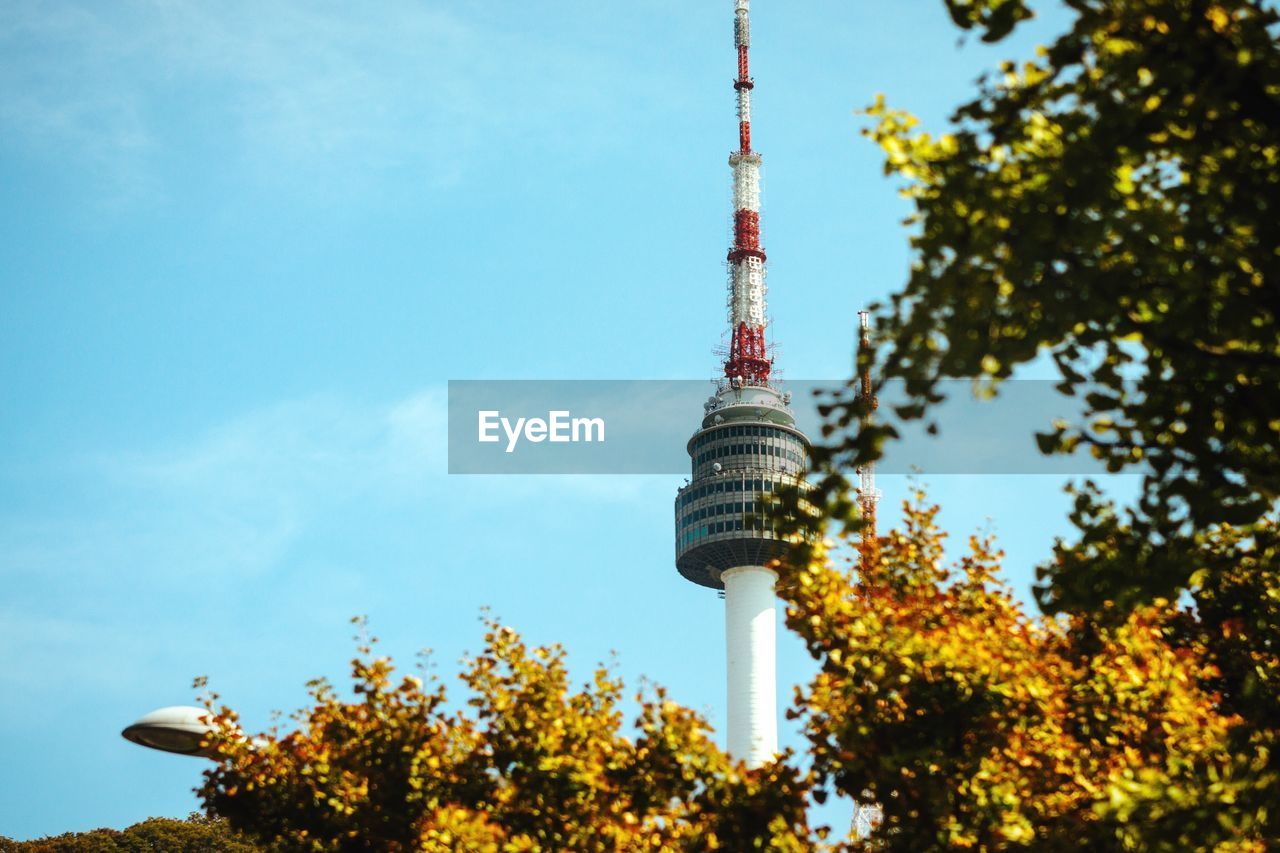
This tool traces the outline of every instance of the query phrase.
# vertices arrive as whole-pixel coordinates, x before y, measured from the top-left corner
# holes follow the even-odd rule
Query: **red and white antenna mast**
[[[878,543],[876,525],[876,509],[882,493],[876,488],[874,462],[868,462],[856,470],[859,476],[859,486],[857,490],[857,500],[861,510],[864,525],[860,538],[860,566],[864,573],[870,570],[878,558]],[[863,416],[861,422],[864,429],[873,423],[874,412],[878,407],[878,399],[874,394],[869,365],[864,367],[859,378],[857,398],[867,402],[868,410]],[[870,354],[870,343],[869,316],[867,311],[859,311],[859,355]]]
[[[760,156],[751,148],[751,94],[754,84],[749,72],[750,27],[749,18],[749,0],[736,0],[735,22],[738,74],[735,83],[739,121],[739,150],[731,154],[729,160],[734,176],[734,243],[728,254],[729,276],[728,315],[730,330],[729,354],[725,364],[725,374],[730,380],[750,385],[762,385],[768,382],[772,365],[765,341],[766,311],[765,254],[760,241]]]
[[[872,572],[879,559],[879,548],[876,524],[876,510],[882,494],[876,487],[874,462],[867,462],[857,469],[859,480],[857,499],[864,525],[860,533],[859,554],[859,573],[864,579]],[[859,839],[867,839],[883,821],[883,810],[881,806],[869,801],[856,800],[852,834]],[[861,419],[861,426],[865,429],[872,425],[879,402],[874,392],[869,363],[865,363],[858,379],[857,399],[866,402],[867,408]],[[871,351],[869,316],[868,311],[859,311],[859,340],[858,347],[859,361],[869,360]]]

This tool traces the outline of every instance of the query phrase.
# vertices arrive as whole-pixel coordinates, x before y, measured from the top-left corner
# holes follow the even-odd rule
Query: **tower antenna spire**
[[[878,543],[876,527],[876,511],[881,495],[875,484],[875,467],[873,462],[867,462],[858,469],[859,483],[857,498],[864,525],[859,539],[860,568],[865,574],[878,558]],[[858,348],[859,360],[863,362],[856,399],[868,402],[861,420],[861,426],[865,429],[872,424],[875,411],[878,407],[878,400],[873,391],[869,360],[871,348],[869,322],[869,313],[864,310],[859,312],[859,343]]]
[[[863,523],[859,544],[859,574],[864,577],[872,570],[879,557],[879,551],[876,524],[876,509],[882,493],[876,488],[874,462],[867,462],[857,470],[859,481],[857,499]],[[871,350],[869,312],[863,310],[858,312],[859,320],[858,360],[862,367],[858,380],[856,399],[867,403],[860,419],[863,430],[872,425],[878,402],[871,380],[870,359]],[[883,808],[871,801],[857,800],[855,804],[853,827],[854,836],[860,839],[869,838],[874,830],[883,822]]]
[[[750,385],[761,385],[768,382],[773,362],[765,341],[767,318],[765,272],[766,255],[761,244],[760,223],[760,155],[752,151],[751,130],[751,98],[754,85],[749,66],[750,33],[749,0],[735,0],[735,43],[737,54],[737,77],[733,84],[736,91],[739,123],[739,149],[730,155],[729,163],[733,170],[733,192],[734,200],[733,245],[727,256],[729,270],[728,317],[730,329],[729,353],[724,367],[725,375],[730,381]]]

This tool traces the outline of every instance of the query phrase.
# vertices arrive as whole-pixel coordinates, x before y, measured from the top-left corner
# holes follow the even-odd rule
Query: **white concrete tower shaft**
[[[778,576],[770,569],[759,566],[743,566],[730,569],[721,575],[725,590],[727,669],[727,750],[731,756],[754,768],[767,763],[777,753],[776,638],[775,586]]]

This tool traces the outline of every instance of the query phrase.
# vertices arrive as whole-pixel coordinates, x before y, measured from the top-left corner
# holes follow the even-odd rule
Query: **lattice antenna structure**
[[[858,803],[855,806],[855,812],[853,822],[853,834],[855,838],[862,840],[868,839],[883,821],[883,811],[879,805]]]
[[[736,0],[735,17],[735,42],[737,53],[737,77],[733,84],[736,91],[739,126],[739,148],[729,156],[729,163],[733,171],[733,244],[727,255],[729,273],[728,290],[729,352],[724,367],[725,376],[732,382],[748,385],[762,385],[768,382],[772,366],[772,357],[765,342],[765,328],[767,324],[765,253],[761,244],[760,211],[760,176],[761,156],[752,150],[751,129],[751,99],[754,86],[749,67],[749,50],[751,41],[748,0]]]
[[[878,559],[878,543],[876,525],[876,509],[882,493],[876,488],[874,463],[867,463],[858,469],[859,483],[857,497],[864,525],[860,535],[859,552],[859,571],[865,575]],[[869,403],[860,423],[864,429],[872,424],[875,411],[878,407],[878,400],[874,393],[868,360],[871,350],[868,311],[859,311],[859,337],[858,352],[863,365],[859,380],[857,399]],[[883,820],[883,810],[878,804],[859,800],[855,802],[853,833],[857,839],[868,839]]]
[[[874,463],[869,462],[858,468],[859,485],[857,492],[857,499],[861,512],[864,525],[860,538],[860,567],[865,573],[878,557],[878,543],[876,525],[876,509],[883,494],[876,488]],[[863,366],[856,399],[868,402],[868,408],[862,417],[862,428],[867,428],[873,423],[874,412],[878,407],[878,400],[873,391],[869,364]],[[870,355],[870,344],[869,315],[867,311],[859,311],[859,356]]]

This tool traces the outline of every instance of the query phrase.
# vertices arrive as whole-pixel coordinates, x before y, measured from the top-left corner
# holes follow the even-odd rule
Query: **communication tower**
[[[774,358],[764,336],[767,328],[765,255],[760,236],[760,155],[751,148],[751,97],[754,86],[748,63],[750,43],[749,0],[735,0],[736,91],[740,146],[728,157],[733,177],[733,245],[727,255],[729,344],[723,378],[705,405],[701,424],[686,446],[692,462],[692,479],[675,498],[676,562],[679,573],[696,584],[724,591],[727,659],[727,751],[753,768],[767,762],[777,753],[777,720],[774,589],[778,578],[770,563],[785,552],[786,542],[761,514],[760,497],[803,480],[811,443],[795,425],[789,397],[771,378]]]

